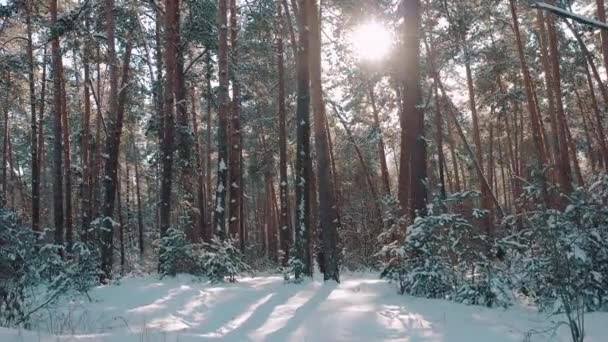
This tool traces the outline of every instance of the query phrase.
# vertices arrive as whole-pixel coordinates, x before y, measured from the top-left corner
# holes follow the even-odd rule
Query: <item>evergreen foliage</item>
[[[27,227],[18,225],[16,215],[4,209],[0,209],[0,265],[0,326],[27,325],[32,314],[54,303],[62,296],[70,294],[85,294],[97,283],[99,275],[98,270],[99,255],[96,250],[81,242],[75,243],[69,254],[62,245],[44,244],[44,235],[35,233]]]
[[[235,247],[236,243],[233,239],[222,240],[215,236],[209,243],[194,244],[187,241],[185,232],[172,228],[167,231],[167,235],[159,240],[163,247],[160,254],[159,273],[163,276],[174,276],[181,273],[191,274],[200,277],[205,277],[214,282],[221,282],[225,280],[232,282],[236,282],[236,276],[243,272],[249,271],[250,267],[246,264],[240,251]]]
[[[379,253],[383,258],[381,277],[397,285],[400,293],[429,298],[449,298],[461,303],[491,306],[507,306],[510,302],[510,297],[505,289],[504,278],[497,269],[488,260],[488,254],[483,252],[488,244],[463,215],[444,212],[447,203],[462,201],[471,197],[471,193],[465,194],[453,194],[445,200],[435,198],[432,205],[428,206],[428,215],[424,217],[417,217],[411,225],[407,227],[405,241],[394,240],[385,245]],[[382,234],[385,238],[391,231]],[[393,230],[399,226],[393,225]]]

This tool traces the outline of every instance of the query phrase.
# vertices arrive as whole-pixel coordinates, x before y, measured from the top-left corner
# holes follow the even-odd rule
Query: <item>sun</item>
[[[388,54],[392,47],[392,34],[385,26],[378,22],[374,21],[369,21],[356,27],[351,33],[349,39],[351,47],[354,52],[360,60],[373,62],[380,60]]]

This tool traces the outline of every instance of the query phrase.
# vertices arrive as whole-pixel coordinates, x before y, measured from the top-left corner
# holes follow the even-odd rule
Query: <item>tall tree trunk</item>
[[[521,72],[523,76],[526,95],[526,102],[531,123],[532,123],[532,134],[536,153],[536,157],[539,163],[539,169],[544,170],[548,163],[548,159],[546,155],[546,149],[543,143],[543,133],[540,125],[542,120],[536,106],[534,101],[535,97],[534,90],[525,58],[523,46],[520,33],[516,8],[514,0],[510,0],[510,7],[513,25],[513,30],[515,34],[519,59],[520,63]],[[549,198],[545,186],[545,177],[542,175],[542,191],[545,204],[549,204]]]
[[[397,94],[397,100],[399,104],[400,132],[400,150],[398,184],[398,198],[401,209],[401,216],[407,219],[410,215],[409,207],[410,205],[411,180],[410,159],[410,150],[408,147],[409,143],[407,135],[409,124],[405,108],[404,96],[401,91],[401,85],[399,84],[395,86]],[[400,81],[404,82],[405,76],[404,77],[405,70],[400,76]],[[402,227],[402,228],[405,233],[406,226]]]
[[[176,69],[175,98],[177,113],[177,140],[178,159],[176,163],[180,173],[182,194],[180,203],[184,204],[185,210],[185,215],[183,224],[189,241],[193,242],[196,241],[198,236],[196,224],[199,214],[196,205],[196,190],[194,170],[196,166],[193,154],[193,149],[195,146],[193,139],[196,138],[190,125],[191,120],[187,110],[186,89],[186,83],[184,67],[184,51],[186,47],[178,42],[178,47]],[[178,12],[178,27],[180,21]]]
[[[162,156],[163,143],[165,130],[164,107],[165,103],[164,96],[163,73],[164,67],[162,46],[164,45],[162,37],[163,17],[162,9],[158,6],[155,6],[155,47],[156,75],[155,93],[157,102],[156,105],[156,112],[158,123],[158,138],[159,154]],[[156,168],[156,173],[158,182],[156,183],[158,200],[156,215],[157,224],[160,230],[161,223],[160,214],[162,209],[161,190],[162,176],[159,176],[160,174],[161,163],[157,163]]]
[[[599,142],[599,146],[601,151],[601,159],[606,170],[608,171],[608,147],[605,136],[603,130],[602,120],[598,103],[594,88],[593,82],[590,74],[588,65],[589,64],[585,63],[585,67],[587,83],[590,91],[589,96],[591,100],[595,121],[595,131]],[[577,94],[578,97],[578,91]]]
[[[553,78],[549,61],[547,30],[546,29],[544,15],[542,11],[538,9],[536,22],[539,32],[540,40],[541,60],[545,77],[546,96],[548,101],[548,105],[551,131],[551,142],[553,163],[557,165],[559,164],[560,149],[559,145],[558,130],[557,118],[555,106],[555,100],[552,86],[553,82]]]
[[[284,52],[283,43],[283,35],[284,23],[283,19],[281,1],[277,0],[277,15],[278,19],[277,32],[277,50],[278,86],[278,110],[279,132],[279,189],[280,205],[279,224],[280,248],[282,252],[282,258],[281,263],[284,267],[287,266],[290,255],[289,254],[292,242],[292,236],[289,203],[289,189],[287,171],[287,151],[286,108]]]
[[[605,68],[608,74],[608,31],[604,30],[600,30],[602,50],[603,59]],[[606,22],[605,4],[603,0],[596,0],[596,6],[597,16],[598,20],[602,22]]]
[[[46,179],[45,151],[44,136],[44,118],[46,95],[47,55],[47,45],[44,45],[43,60],[40,101],[39,112],[38,139],[37,137],[38,149],[38,166],[40,174],[39,175],[39,186],[41,186],[43,191],[38,195],[42,195],[42,193],[47,192]],[[48,208],[41,208],[41,216],[43,217],[47,216]],[[47,222],[42,221],[40,224],[42,225]],[[42,199],[44,196],[38,196]]]
[[[335,113],[342,125],[347,135],[348,139],[352,144],[366,179],[366,182],[369,188],[371,194],[373,205],[375,209],[378,216],[381,216],[381,209],[379,205],[380,201],[376,188],[374,184],[371,172],[366,162],[363,154],[356,141],[352,132],[344,118],[340,114],[334,106]]]
[[[582,51],[586,58],[585,68],[587,80],[591,91],[592,102],[596,102],[594,88],[589,69],[590,68],[597,83],[605,104],[608,105],[608,92],[597,70],[593,57],[587,48],[579,34],[568,21],[567,25],[577,40]],[[604,130],[603,121],[599,111],[594,110],[595,124],[599,138],[600,148],[602,155],[602,159],[608,160],[608,147]],[[608,169],[608,162],[605,162],[604,165],[607,171]]]
[[[113,242],[114,226],[113,216],[118,182],[118,166],[124,113],[126,104],[129,80],[129,69],[132,45],[130,37],[128,36],[122,68],[122,79],[119,92],[118,87],[118,63],[115,50],[114,39],[114,19],[113,14],[114,0],[106,0],[106,35],[108,39],[108,51],[110,76],[109,112],[107,117],[108,131],[105,148],[105,161],[103,182],[104,188],[104,201],[102,211],[104,229],[102,233],[102,240],[103,244],[101,266],[106,278],[111,279],[112,273],[114,241]]]
[[[242,252],[245,250],[243,225],[241,215],[242,181],[242,168],[241,164],[242,154],[242,144],[240,121],[240,77],[238,67],[238,34],[237,11],[236,0],[230,0],[230,28],[231,58],[232,98],[230,134],[229,173],[229,197],[230,201],[229,208],[229,231],[231,236],[238,237],[239,241],[239,246]]]
[[[175,117],[175,96],[177,88],[177,65],[179,42],[179,0],[165,0],[165,32],[166,36],[165,47],[166,45],[165,54],[166,74],[164,92],[163,127],[161,149],[162,162],[160,199],[161,203],[160,210],[160,227],[161,237],[165,236],[171,224],[171,211],[172,205],[171,200],[173,170]]]
[[[299,41],[298,42],[297,71],[296,75],[297,83],[296,131],[297,135],[296,142],[296,184],[295,188],[296,204],[295,258],[304,265],[302,270],[296,269],[295,279],[299,279],[303,276],[312,276],[312,262],[310,246],[311,235],[310,222],[310,192],[312,167],[310,153],[310,112],[309,63],[308,59],[309,41],[307,29],[308,23],[307,2],[312,0],[298,0],[302,10],[298,11],[297,21]]]
[[[434,82],[433,89],[434,94],[436,111],[435,112],[435,117],[436,139],[438,159],[439,176],[440,180],[440,190],[441,198],[445,199],[447,197],[446,190],[444,173],[444,169],[445,159],[443,149],[443,119],[441,115],[439,96],[436,82]]]
[[[552,77],[552,82],[551,86],[554,97],[558,128],[559,150],[558,179],[562,191],[568,194],[572,191],[572,174],[569,160],[567,140],[567,124],[562,99],[561,78],[560,73],[558,41],[556,29],[553,16],[550,15],[546,17],[550,56],[549,62],[550,62]]]
[[[68,119],[67,96],[64,76],[61,79],[61,92],[62,100],[61,98],[62,110],[63,144],[64,160],[65,164],[64,169],[65,191],[65,209],[64,213],[65,217],[65,238],[68,252],[71,252],[73,241],[73,226],[72,203],[72,184],[71,161],[70,128]],[[63,66],[61,69],[61,73],[63,76]]]
[[[35,81],[35,63],[33,53],[32,28],[31,21],[32,1],[30,0],[25,3],[26,9],[26,15],[27,37],[28,73],[31,119],[31,168],[32,178],[31,182],[32,212],[32,230],[37,231],[41,231],[40,224],[40,169],[38,157],[37,127],[36,106]]]
[[[8,95],[4,96],[3,111],[3,140],[2,163],[2,192],[0,195],[0,206],[4,207],[8,200],[8,176],[8,147],[9,135],[8,128],[9,130],[8,121],[9,106],[8,103],[9,100]],[[7,77],[10,81],[10,73],[7,73],[9,76]]]
[[[483,149],[481,139],[481,134],[479,124],[479,116],[477,112],[477,108],[475,96],[471,66],[469,47],[468,47],[464,37],[462,44],[465,57],[465,67],[469,100],[469,104],[471,113],[473,128],[473,139],[475,146],[475,154],[477,162],[480,168],[480,172],[485,174],[484,170]],[[481,206],[483,209],[488,211],[488,214],[480,220],[487,235],[491,235],[493,230],[491,214],[490,213],[492,209],[489,197],[490,190],[489,183],[480,182],[481,198]]]
[[[308,20],[310,32],[310,48],[309,52],[311,80],[311,96],[314,118],[314,125],[315,145],[317,160],[317,173],[319,197],[319,221],[322,234],[324,280],[334,280],[339,282],[339,272],[338,225],[337,212],[333,181],[330,170],[331,170],[327,132],[325,128],[326,120],[326,113],[321,80],[321,17],[316,0],[308,0]],[[305,10],[300,6],[301,11]]]
[[[120,272],[122,276],[125,272],[126,256],[125,253],[125,221],[123,220],[122,209],[121,182],[122,174],[121,176],[120,165],[116,173],[118,173],[117,180],[116,193],[117,201],[117,214],[119,222],[119,240],[120,262]]]
[[[140,177],[139,166],[140,160],[140,156],[139,151],[134,140],[133,142],[133,147],[135,154],[135,176],[136,196],[137,204],[138,236],[138,243],[139,247],[140,257],[143,257],[145,252],[144,229],[143,218],[142,205],[141,200]]]
[[[55,244],[59,245],[63,245],[64,239],[63,184],[62,154],[62,103],[61,78],[63,77],[61,73],[62,67],[62,58],[59,43],[59,36],[54,35],[51,44],[51,49],[53,64],[53,76],[54,130],[53,173],[53,201],[54,215],[55,237]],[[51,0],[50,8],[51,22],[55,26],[57,22],[57,0]]]
[[[205,182],[206,186],[207,212],[209,213],[208,218],[208,222],[206,222],[203,234],[204,241],[209,241],[213,235],[214,229],[212,222],[212,217],[211,213],[215,210],[212,206],[213,201],[211,176],[212,170],[211,165],[212,143],[212,112],[211,110],[213,97],[212,99],[211,73],[212,69],[211,62],[211,55],[209,52],[206,59],[206,106],[206,160],[206,178]]]
[[[452,160],[452,166],[454,170],[454,192],[461,192],[460,177],[458,163],[458,158],[456,152],[455,146],[455,142],[453,136],[453,128],[451,122],[451,120],[447,120],[448,140],[450,151],[450,156]]]
[[[229,89],[228,60],[228,48],[227,43],[228,37],[227,33],[228,29],[227,24],[227,0],[219,0],[218,20],[219,44],[219,54],[218,58],[219,74],[219,89],[218,98],[219,102],[218,115],[218,161],[217,178],[215,214],[215,223],[214,232],[222,239],[226,238],[228,234],[226,230],[225,214],[226,210],[226,194],[228,183],[228,168],[227,164],[228,160],[228,138],[227,134],[228,128],[228,117],[230,110],[230,106],[228,93]]]
[[[203,238],[206,215],[205,191],[204,175],[208,166],[204,164],[201,146],[200,145],[200,134],[198,118],[199,113],[197,105],[199,100],[197,88],[193,86],[192,93],[192,122],[196,157],[195,159],[197,172],[196,173],[197,177],[196,192],[197,190],[196,207],[196,219],[194,223],[195,227],[194,241],[199,242]]]
[[[442,83],[435,65],[432,59],[430,59],[430,71],[434,81],[437,85],[440,91],[442,96],[448,104],[447,107],[447,111],[458,133],[467,152],[473,163],[474,168],[481,183],[488,189],[490,189],[489,183],[484,175],[472,149],[468,142],[456,115],[454,107],[451,103],[446,93],[446,91]],[[490,192],[490,196],[501,218],[504,214],[496,196]],[[429,43],[425,40],[425,44],[427,51],[434,51],[429,47]],[[463,181],[465,178],[464,171],[463,173]],[[466,188],[465,184],[462,188]]]
[[[409,217],[413,219],[417,216],[422,216],[426,215],[427,191],[425,183],[427,177],[426,158],[426,145],[424,139],[424,112],[422,108],[421,76],[420,69],[420,29],[421,23],[420,0],[404,0],[403,6],[404,32],[403,43],[404,47],[403,64],[403,72],[405,76],[404,86],[408,93],[403,104],[404,115],[407,119],[407,140],[408,146],[403,146],[406,142],[402,141],[402,153],[405,148],[410,149],[410,184],[411,188]],[[402,164],[401,169],[405,170],[405,165]]]
[[[88,58],[85,56],[83,61],[84,75],[83,89],[84,93],[84,107],[82,125],[82,200],[81,221],[82,227],[82,236],[85,241],[88,239],[88,229],[91,218],[91,183],[90,158],[90,125],[91,109],[89,85],[90,81],[90,72]]]
[[[376,104],[374,91],[373,86],[370,86],[368,92],[369,99],[372,107],[373,116],[374,120],[374,130],[377,135],[378,145],[377,143],[378,153],[378,157],[380,162],[380,166],[383,186],[385,195],[391,195],[390,186],[390,178],[387,165],[385,151],[384,142],[379,116],[379,112]]]

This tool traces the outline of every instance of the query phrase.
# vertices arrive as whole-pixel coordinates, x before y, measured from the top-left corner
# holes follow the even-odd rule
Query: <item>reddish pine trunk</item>
[[[161,237],[165,236],[171,224],[170,220],[172,201],[171,196],[172,188],[175,124],[175,96],[177,88],[177,63],[179,43],[179,0],[166,0],[165,5],[165,27],[166,31],[165,52],[166,74],[164,92],[163,120],[163,125],[161,149],[161,170],[160,213],[160,227]]]
[[[550,85],[554,97],[558,128],[559,149],[558,180],[562,191],[567,194],[572,192],[572,174],[569,160],[567,138],[567,125],[562,98],[561,80],[560,71],[558,41],[554,20],[552,16],[547,16],[547,28],[549,40],[550,58],[549,60],[551,68],[552,78],[552,84]]]
[[[604,64],[608,74],[608,31],[604,30],[600,30],[601,39],[602,53]],[[602,22],[606,22],[605,4],[603,0],[596,0],[596,7],[598,20]]]

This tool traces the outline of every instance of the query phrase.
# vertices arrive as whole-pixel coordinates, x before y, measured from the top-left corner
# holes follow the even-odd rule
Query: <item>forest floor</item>
[[[233,284],[212,284],[184,276],[160,279],[156,276],[124,278],[117,284],[95,288],[90,294],[92,300],[72,301],[39,313],[34,322],[35,331],[0,329],[0,342],[55,342],[59,341],[98,342],[232,341],[236,342],[257,341],[283,342],[288,341],[407,341],[452,342],[569,341],[566,325],[559,326],[560,317],[538,314],[533,308],[520,305],[506,310],[464,305],[441,300],[433,300],[397,295],[394,287],[372,274],[346,274],[340,284],[311,280],[301,284],[285,284],[281,278],[272,276],[244,278]],[[608,341],[608,313],[595,313],[586,315],[586,341]]]

